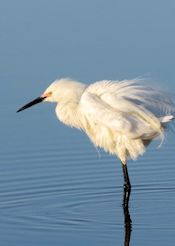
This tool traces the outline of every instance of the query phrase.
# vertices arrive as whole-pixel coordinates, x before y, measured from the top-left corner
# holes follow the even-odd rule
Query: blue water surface
[[[123,197],[123,181],[121,165],[118,159],[105,153],[101,150],[97,150],[83,133],[75,129],[71,129],[61,124],[56,118],[54,110],[55,105],[43,104],[16,115],[16,110],[25,103],[40,95],[50,82],[57,78],[64,77],[71,77],[88,83],[103,79],[115,79],[134,78],[138,76],[150,78],[154,83],[173,94],[175,87],[174,59],[175,55],[175,34],[174,30],[175,16],[175,1],[140,1],[136,0],[130,1],[96,0],[84,1],[58,0],[2,1],[0,8],[0,79],[1,83],[0,98],[0,111],[1,117],[0,134],[0,241],[2,246],[21,245],[25,246],[72,245],[94,246],[103,245],[124,245],[125,229],[122,201]],[[129,209],[132,221],[132,228],[130,244],[136,246],[174,245],[175,235],[175,160],[174,155],[175,145],[174,134],[170,130],[161,148],[157,148],[159,143],[152,144],[145,155],[139,158],[137,162],[129,161],[128,167],[132,184],[132,191]]]

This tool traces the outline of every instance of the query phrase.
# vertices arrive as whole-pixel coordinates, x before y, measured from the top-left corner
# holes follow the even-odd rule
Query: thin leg
[[[124,217],[125,231],[124,246],[129,246],[130,242],[131,235],[132,229],[132,221],[130,216],[129,207],[129,202],[131,190],[131,185],[128,173],[127,166],[127,165],[122,163],[123,174],[124,178],[124,182],[123,199],[123,207]]]
[[[123,174],[124,180],[124,188],[125,186],[126,190],[130,190],[131,189],[131,185],[128,172],[127,167],[127,165],[122,163]]]
[[[124,207],[128,207],[129,201],[131,190],[131,185],[128,173],[127,166],[127,165],[122,163],[123,174],[124,180],[124,186],[123,205]]]

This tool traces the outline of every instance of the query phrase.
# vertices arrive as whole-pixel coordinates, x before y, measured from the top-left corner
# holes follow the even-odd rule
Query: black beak
[[[40,97],[36,98],[36,99],[32,101],[20,108],[17,112],[19,112],[28,108],[43,101],[46,97]]]

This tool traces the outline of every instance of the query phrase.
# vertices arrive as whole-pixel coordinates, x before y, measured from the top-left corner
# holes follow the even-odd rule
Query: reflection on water
[[[127,190],[125,186],[124,188],[123,193],[123,207],[124,221],[125,233],[124,242],[124,246],[129,246],[130,244],[131,235],[132,227],[132,222],[129,209],[129,203],[131,192],[131,190]]]
[[[83,245],[124,245],[129,245],[129,239],[132,245],[164,245],[167,241],[171,246],[175,226],[174,217],[175,201],[174,194],[175,190],[174,175],[174,140],[170,139],[160,150],[151,146],[145,156],[141,158],[136,162],[129,162],[128,167],[132,185],[132,194],[130,198],[129,206],[122,206],[123,201],[123,179],[121,165],[119,161],[101,151],[99,159],[97,152],[85,137],[77,131],[69,130],[65,127],[65,131],[51,136],[46,132],[47,141],[43,141],[43,136],[37,137],[37,128],[32,128],[34,142],[24,138],[13,146],[9,145],[1,151],[0,180],[1,180],[0,191],[1,196],[0,203],[0,225],[1,239],[8,245],[26,245],[55,245],[59,243],[65,245]],[[129,209],[132,217],[132,225],[130,216]],[[59,125],[55,124],[59,132]]]

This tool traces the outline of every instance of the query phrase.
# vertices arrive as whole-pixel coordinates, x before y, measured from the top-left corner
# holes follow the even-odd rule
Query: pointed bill
[[[41,97],[43,96],[39,97],[28,103],[22,107],[18,110],[16,111],[18,112],[22,111],[30,107],[43,101],[46,97]]]

